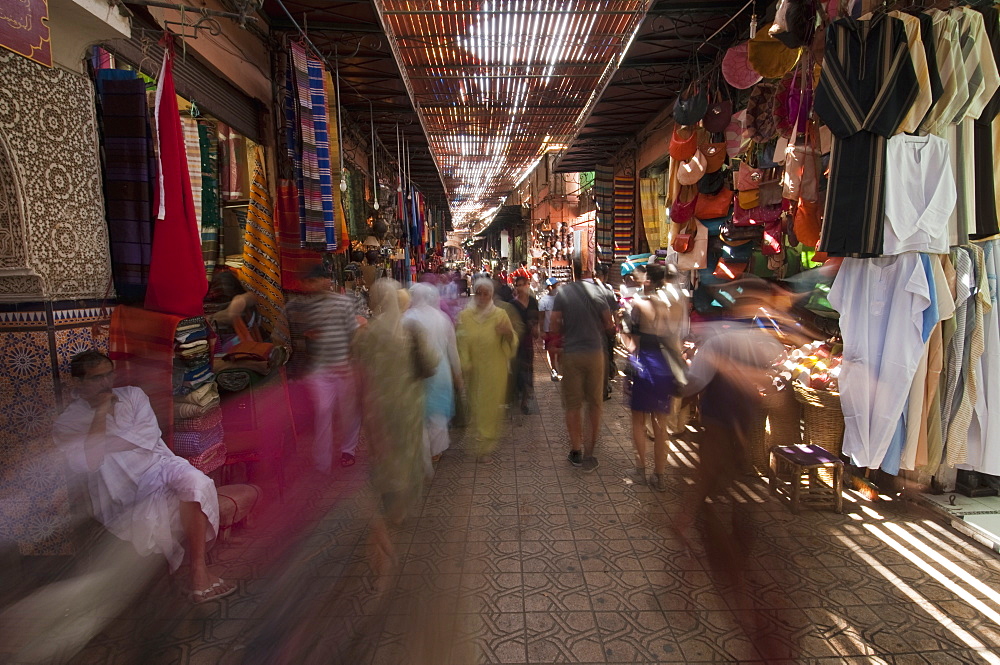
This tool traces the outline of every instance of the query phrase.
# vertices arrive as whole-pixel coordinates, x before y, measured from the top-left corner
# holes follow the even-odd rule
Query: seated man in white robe
[[[114,365],[108,357],[93,349],[76,355],[70,362],[77,397],[56,420],[53,426],[53,438],[64,453],[71,471],[85,475],[94,515],[112,534],[131,543],[142,557],[158,552],[166,557],[172,573],[183,563],[186,546],[191,572],[191,600],[197,604],[232,594],[236,587],[210,574],[206,562],[206,544],[217,536],[219,524],[218,496],[213,481],[183,458],[176,456],[165,444],[147,395],[140,388],[133,386],[114,388]]]

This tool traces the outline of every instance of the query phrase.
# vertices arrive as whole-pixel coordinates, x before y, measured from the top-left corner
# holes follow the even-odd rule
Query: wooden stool
[[[802,444],[791,446],[775,446],[771,448],[769,476],[772,491],[780,497],[789,497],[791,501],[791,511],[798,515],[800,503],[818,503],[832,500],[837,513],[842,513],[843,503],[841,488],[844,465],[839,458],[819,446]],[[817,471],[823,468],[830,468],[832,472],[832,488],[820,482]],[[791,471],[791,481],[784,480],[781,475]],[[801,482],[804,474],[808,474],[805,485]]]

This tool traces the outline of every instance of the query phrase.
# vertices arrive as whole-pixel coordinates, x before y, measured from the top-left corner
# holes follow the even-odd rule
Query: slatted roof
[[[671,107],[679,89],[695,74],[695,62],[709,67],[728,46],[746,37],[749,10],[714,38],[709,45],[696,53],[697,47],[744,6],[745,0],[400,0],[282,0],[324,55],[339,60],[345,112],[366,128],[372,115],[377,135],[389,152],[395,154],[397,125],[410,146],[412,178],[435,203],[450,205],[456,227],[477,220],[488,223],[506,195],[544,152],[568,147],[556,167],[561,171],[586,171],[608,160],[651,121]],[[264,0],[272,29],[293,30],[292,23],[275,0]],[[759,0],[758,13],[773,5],[773,0]]]
[[[601,93],[645,16],[649,0],[374,0],[390,39],[451,201],[452,218],[458,228],[486,218],[547,150],[566,147]]]

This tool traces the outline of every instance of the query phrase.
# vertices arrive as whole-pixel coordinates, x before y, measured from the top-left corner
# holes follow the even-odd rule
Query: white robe
[[[197,502],[211,525],[205,540],[212,541],[218,533],[219,521],[218,496],[213,481],[183,458],[176,456],[163,442],[158,424],[148,398],[139,387],[130,386],[114,389],[117,400],[105,424],[109,447],[120,451],[107,453],[95,471],[88,471],[85,452],[85,443],[95,411],[85,400],[77,399],[58,417],[53,426],[53,438],[64,453],[71,471],[86,474],[90,498],[95,517],[114,535],[131,543],[141,556],[162,552],[173,571],[181,565],[184,556],[183,531],[180,516],[180,502]]]
[[[903,412],[914,376],[924,349],[922,334],[924,310],[931,304],[929,283],[919,255],[905,254],[899,256],[873,259],[845,258],[828,297],[831,304],[841,314],[840,325],[844,342],[844,353],[839,385],[845,421],[843,453],[852,456],[859,467],[878,468],[882,462]]]
[[[886,194],[883,254],[893,255],[914,251],[942,254],[949,252],[949,231],[947,220],[955,208],[957,197],[955,176],[952,170],[948,141],[933,135],[918,137],[899,134],[887,140],[887,163],[893,165],[886,173]]]

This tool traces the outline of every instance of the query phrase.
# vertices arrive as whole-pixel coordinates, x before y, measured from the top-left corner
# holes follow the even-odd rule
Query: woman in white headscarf
[[[399,284],[391,279],[380,279],[371,287],[370,300],[373,316],[368,325],[359,331],[352,347],[362,369],[364,426],[372,460],[372,481],[376,491],[381,495],[383,513],[390,522],[400,523],[420,492],[424,475],[423,452],[424,380],[434,374],[439,362],[438,353],[429,342],[423,328],[404,319],[400,311]]]
[[[454,394],[455,385],[461,389],[461,368],[457,351],[455,330],[450,318],[440,309],[440,293],[432,284],[420,283],[410,287],[411,300],[410,307],[404,315],[404,320],[413,322],[422,327],[430,343],[437,351],[440,358],[434,375],[424,380],[425,394],[424,427],[424,453],[425,463],[430,472],[430,462],[436,462],[449,446],[448,423],[455,413]]]
[[[495,448],[499,437],[504,405],[507,397],[509,365],[519,343],[508,314],[493,303],[494,283],[486,277],[474,281],[473,296],[467,308],[459,314],[457,329],[458,350],[464,377],[473,431],[476,437],[474,451],[484,463],[490,461],[489,455]]]

